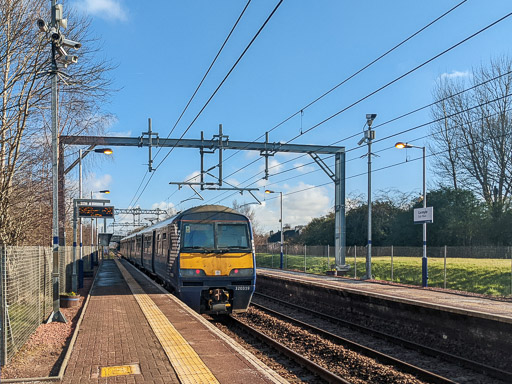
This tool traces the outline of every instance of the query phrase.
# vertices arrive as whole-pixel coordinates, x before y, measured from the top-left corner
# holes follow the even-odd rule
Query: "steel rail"
[[[448,362],[457,364],[464,367],[471,369],[476,372],[484,374],[508,382],[512,382],[512,373],[484,364],[458,356],[420,344],[416,343],[382,332],[344,320],[295,304],[284,301],[255,291],[254,296],[259,296],[279,303],[286,306],[311,314],[315,316],[329,321],[379,338],[417,351],[433,357],[440,358]]]
[[[326,338],[335,343],[342,345],[355,352],[360,353],[368,357],[375,359],[384,364],[388,364],[393,366],[402,372],[411,374],[418,378],[432,383],[441,384],[456,384],[456,382],[444,377],[418,367],[375,350],[329,332],[309,324],[293,318],[279,312],[258,304],[251,303],[251,305],[274,316],[279,317],[291,323],[304,328],[317,334],[322,337]]]
[[[351,383],[343,378],[338,376],[310,360],[275,340],[262,333],[250,326],[231,316],[228,318],[235,323],[235,325],[242,329],[246,332],[259,339],[271,347],[277,350],[291,359],[304,367],[311,372],[330,383],[349,384]]]

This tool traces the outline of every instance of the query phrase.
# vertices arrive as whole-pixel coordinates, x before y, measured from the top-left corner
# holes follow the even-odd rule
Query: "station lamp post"
[[[427,223],[423,221],[423,245],[422,268],[422,287],[428,287],[428,270],[427,247]],[[426,146],[415,146],[407,143],[401,142],[397,142],[394,146],[399,149],[407,148],[411,148],[422,149],[423,155],[423,208],[426,209],[426,202],[427,198],[426,193]]]
[[[73,162],[64,172],[64,176],[70,171],[78,164],[79,166],[79,199],[83,198],[82,193],[82,159],[86,156],[91,152],[97,153],[101,153],[107,155],[111,155],[114,151],[110,148],[95,148],[91,147],[85,150],[79,149],[79,155],[78,159]],[[81,219],[80,217],[79,222],[79,244],[80,248],[79,255],[80,253],[80,259],[84,258],[83,257],[83,237]],[[91,229],[91,246],[92,244],[92,227]],[[92,219],[91,221],[91,228],[92,226]]]
[[[279,193],[280,195],[280,269],[283,269],[284,264],[283,249],[284,236],[283,235],[283,205],[282,192],[278,192],[270,190],[265,190],[265,193],[270,194],[275,193]]]

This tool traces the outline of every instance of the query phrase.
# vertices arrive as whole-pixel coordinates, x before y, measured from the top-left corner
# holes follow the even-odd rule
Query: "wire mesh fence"
[[[512,295],[512,247],[503,246],[475,247],[450,247],[427,247],[428,263],[428,286],[500,296]],[[422,255],[423,247],[388,247],[372,247],[371,263],[372,269],[372,275],[374,279],[421,286]],[[330,270],[334,270],[336,265],[333,246],[318,246],[294,245],[283,244],[283,269],[323,274]],[[347,247],[345,262],[350,268],[346,276],[354,278],[361,278],[366,275],[366,268],[367,248],[360,246]],[[280,243],[270,243],[256,247],[257,256],[256,261],[258,267],[280,268]]]
[[[0,335],[1,342],[0,351],[0,359],[1,365],[6,364],[22,346],[39,325],[51,314],[53,307],[52,273],[53,256],[51,247],[0,247],[0,322],[1,326]],[[73,260],[72,247],[60,247],[59,264],[59,292],[70,292]],[[96,252],[96,247],[83,247],[84,270],[91,269],[92,255]]]

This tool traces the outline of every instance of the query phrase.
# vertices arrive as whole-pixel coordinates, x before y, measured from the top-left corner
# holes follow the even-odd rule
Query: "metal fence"
[[[429,286],[493,295],[504,296],[512,295],[512,247],[506,246],[454,247],[427,247],[429,279]],[[373,246],[372,251],[372,275],[373,279],[416,285],[421,285],[421,269],[422,247],[396,247],[392,246],[380,247]],[[285,244],[283,248],[283,269],[323,274],[335,268],[334,246],[311,246],[291,244]],[[351,267],[346,275],[355,278],[362,278],[366,273],[366,260],[367,248],[360,246],[347,247],[345,263]],[[264,245],[256,246],[257,260],[257,266],[261,267],[280,268],[280,243],[270,243]]]
[[[0,247],[0,342],[0,364],[4,366],[22,346],[39,325],[51,314],[53,301],[52,292],[52,272],[53,256],[51,247]],[[60,247],[59,268],[59,292],[69,292],[71,285],[72,263],[72,247]],[[91,259],[96,249],[95,247],[83,247],[84,271],[91,270]]]

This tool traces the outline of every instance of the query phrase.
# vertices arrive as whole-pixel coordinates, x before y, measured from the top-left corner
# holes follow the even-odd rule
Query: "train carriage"
[[[199,313],[219,314],[224,313],[234,313],[246,311],[255,288],[255,259],[253,238],[251,224],[247,217],[228,207],[213,205],[191,208],[157,224],[130,235],[121,240],[121,252],[123,256],[147,271],[155,275],[174,290],[178,297]]]

